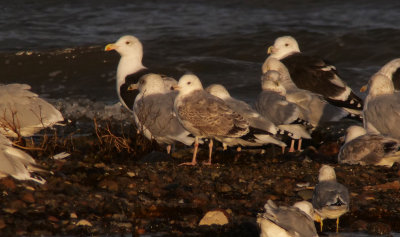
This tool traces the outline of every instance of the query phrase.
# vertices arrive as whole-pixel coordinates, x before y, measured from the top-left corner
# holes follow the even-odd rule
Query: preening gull
[[[308,121],[302,121],[301,116],[301,109],[295,104],[287,101],[286,97],[286,91],[284,87],[276,79],[276,71],[269,71],[266,76],[262,81],[262,91],[259,95],[256,102],[256,108],[259,113],[270,120],[275,124],[282,130],[289,132],[289,135],[292,139],[291,145],[289,151],[290,152],[294,152],[294,139],[310,139],[311,137],[303,123]],[[301,148],[301,140],[299,140],[298,149],[299,151]]]
[[[139,39],[131,35],[127,35],[123,36],[114,43],[106,45],[105,50],[106,51],[116,50],[121,56],[118,66],[117,71],[117,79],[116,83],[117,93],[120,101],[124,107],[132,111],[134,102],[137,95],[137,90],[128,90],[128,88],[131,84],[135,84],[139,82],[140,77],[144,75],[153,72],[142,64],[143,52],[143,48],[142,44]],[[166,88],[171,88],[172,85],[176,85],[177,81],[171,77],[163,76]]]
[[[151,73],[142,76],[137,84],[133,84],[128,88],[129,90],[138,89],[139,93],[135,100],[133,108],[135,121],[139,131],[140,131],[150,140],[154,139],[161,145],[166,144],[168,154],[171,150],[171,145],[178,141],[183,143],[189,146],[193,144],[194,138],[190,136],[189,132],[183,128],[174,112],[174,102],[177,92],[169,89],[165,87],[164,81],[160,75]]]
[[[316,221],[320,222],[321,233],[322,232],[323,224],[323,220],[327,218],[330,219],[336,219],[337,226],[335,231],[338,232],[339,228],[339,217],[345,213],[349,210],[350,199],[348,190],[345,186],[341,184],[336,181],[336,175],[334,170],[332,166],[326,165],[322,165],[319,171],[318,183],[315,187],[312,199],[312,203],[316,214],[314,217]]]
[[[0,133],[10,137],[31,136],[44,128],[53,126],[64,120],[62,114],[52,105],[41,98],[36,94],[30,91],[31,87],[26,84],[8,84],[6,85],[0,85]]]
[[[278,129],[271,121],[261,115],[256,111],[248,104],[244,101],[238,100],[232,97],[224,86],[219,84],[212,84],[206,88],[206,91],[215,96],[225,101],[225,102],[230,108],[244,117],[249,123],[250,127],[258,130],[259,131],[254,131],[254,135],[257,139],[253,142],[254,141],[247,141],[240,138],[232,139],[234,138],[228,138],[223,140],[224,145],[232,146],[236,145],[251,146],[259,146],[271,143],[275,144],[283,148],[287,145],[273,136],[277,133]]]
[[[391,167],[394,162],[400,162],[400,152],[398,151],[400,146],[399,140],[378,134],[368,134],[366,130],[362,127],[358,126],[350,126],[347,130],[347,134],[345,139],[345,143],[340,149],[338,156],[338,162],[341,163],[351,164],[370,165],[379,165]]]
[[[30,172],[39,170],[41,170],[35,167],[36,162],[30,155],[25,152],[13,147],[12,142],[5,137],[5,136],[0,133],[0,179],[9,175],[16,179],[21,180],[31,180],[42,184],[46,182],[45,180],[39,177],[32,177]]]
[[[297,42],[292,36],[283,36],[276,39],[273,46],[268,47],[269,58],[270,56],[279,60],[288,68],[291,78],[298,88],[308,90],[321,95],[330,103],[344,108],[351,113],[359,115],[362,111],[363,107],[363,101],[355,94],[353,92],[339,76],[334,66],[317,57],[301,53]]]
[[[365,104],[363,113],[364,125],[368,133],[377,133],[397,139],[400,139],[400,127],[398,126],[400,123],[400,92],[395,92],[391,74],[387,74],[381,70],[372,76],[368,84],[368,94],[365,100]],[[396,61],[392,61],[383,67],[388,71],[396,71],[399,66]]]
[[[314,212],[312,204],[306,201],[296,202],[292,207],[288,207],[282,206],[278,207],[272,200],[268,200],[264,207],[266,212],[258,214],[257,223],[259,224],[261,231],[260,237],[313,237],[318,236],[313,220]]]
[[[286,99],[290,102],[295,103],[301,110],[300,118],[310,123],[314,127],[322,124],[328,122],[338,121],[343,118],[349,116],[348,112],[341,108],[328,103],[322,96],[307,90],[298,88],[291,79],[289,72],[284,64],[275,58],[269,57],[264,63],[262,69],[263,74],[262,76],[262,80],[268,80],[268,76],[277,81],[286,89]],[[266,74],[270,71],[275,71],[278,73]]]
[[[195,136],[195,141],[192,162],[184,163],[182,165],[195,165],[199,138],[210,138],[209,149],[209,160],[206,164],[211,165],[211,158],[213,142],[215,138],[221,139],[226,138],[238,138],[246,136],[250,132],[249,123],[245,118],[233,110],[221,99],[210,94],[205,91],[199,78],[192,74],[186,74],[179,79],[178,86],[175,86],[179,93],[175,100],[174,107],[176,113],[182,125]]]

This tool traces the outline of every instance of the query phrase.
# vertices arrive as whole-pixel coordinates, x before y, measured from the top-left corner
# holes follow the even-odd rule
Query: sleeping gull
[[[368,84],[368,94],[365,100],[365,104],[363,113],[364,121],[364,126],[368,133],[377,133],[397,139],[400,139],[400,127],[397,125],[400,124],[400,92],[395,92],[394,86],[392,80],[391,75],[384,73],[381,70],[372,76]],[[383,67],[394,71],[394,70],[400,66],[391,62]]]
[[[137,90],[128,90],[128,87],[132,84],[136,84],[139,80],[140,77],[151,72],[151,71],[142,64],[143,52],[143,47],[141,42],[135,36],[127,35],[123,36],[114,43],[106,45],[105,50],[106,51],[116,50],[121,56],[118,66],[117,71],[117,79],[116,83],[117,93],[120,101],[124,107],[131,111],[132,111],[134,102],[137,95]],[[171,88],[172,85],[176,85],[176,80],[170,77],[163,76],[166,88]]]
[[[31,136],[42,129],[48,127],[50,127],[64,120],[62,114],[55,107],[44,100],[34,93],[30,91],[31,87],[26,84],[8,84],[6,85],[0,85],[0,132],[6,136],[11,137]]]
[[[326,165],[322,165],[319,171],[318,183],[315,187],[312,199],[312,203],[316,214],[314,217],[316,221],[320,222],[321,233],[322,232],[323,224],[323,220],[327,218],[330,219],[336,219],[336,233],[339,229],[339,217],[345,213],[349,211],[349,206],[350,202],[348,189],[343,185],[336,181],[336,175],[334,170],[332,166]]]
[[[286,91],[284,87],[276,79],[276,71],[269,71],[265,77],[262,82],[262,91],[259,95],[256,102],[256,108],[259,113],[270,120],[275,124],[282,130],[287,131],[292,140],[289,152],[294,152],[294,139],[299,139],[298,150],[302,149],[301,148],[301,138],[310,139],[311,137],[303,124],[295,124],[301,119],[301,109],[295,104],[287,101],[286,97]],[[301,121],[301,123],[307,122],[305,121]]]
[[[269,57],[264,63],[262,69],[263,75],[262,80],[268,79],[267,76],[274,77],[274,81],[275,80],[279,81],[282,86],[286,89],[286,99],[290,102],[297,104],[301,110],[301,119],[307,121],[314,127],[326,122],[338,121],[343,118],[349,116],[348,112],[341,108],[328,103],[322,96],[314,93],[310,91],[298,88],[291,79],[289,72],[284,64],[278,60],[274,58]],[[275,75],[266,73],[270,71],[276,71]]]
[[[171,145],[178,141],[183,143],[189,146],[193,144],[195,138],[188,136],[191,134],[183,128],[178,119],[174,113],[174,102],[177,92],[167,89],[161,76],[157,74],[150,74],[152,73],[142,76],[137,84],[133,84],[127,89],[138,89],[139,93],[136,98],[133,106],[135,122],[138,128],[144,135],[144,136],[150,140],[155,139],[160,144],[167,144],[167,152],[170,153],[171,149]]]
[[[31,180],[37,182],[41,184],[45,183],[46,181],[39,177],[32,177],[30,172],[37,170],[41,170],[34,166],[36,163],[34,159],[30,155],[25,152],[13,147],[12,142],[5,137],[5,136],[0,133],[0,179],[9,175],[16,179],[21,180]]]
[[[222,100],[210,94],[205,91],[199,78],[192,74],[187,74],[181,77],[175,89],[179,90],[179,93],[175,100],[174,107],[176,113],[182,125],[195,136],[194,151],[192,161],[187,163],[183,163],[182,165],[196,165],[196,158],[199,138],[209,138],[209,160],[204,164],[211,165],[211,159],[213,140],[215,138],[221,139],[226,138],[239,138],[245,136],[250,133],[249,122],[244,118],[233,110]]]
[[[268,200],[264,207],[266,212],[258,214],[257,223],[259,224],[261,231],[260,237],[313,237],[318,236],[313,220],[314,212],[312,204],[306,201],[297,202],[291,207],[286,207],[282,206],[278,207],[272,200]]]
[[[298,88],[308,90],[321,95],[330,103],[337,106],[343,107],[351,113],[359,115],[362,111],[363,103],[359,97],[353,93],[352,89],[346,85],[339,76],[336,70],[335,66],[331,65],[325,61],[317,57],[301,53],[297,42],[292,36],[284,36],[276,39],[273,46],[268,47],[269,57],[275,58],[279,60],[288,68],[291,78]]]
[[[400,162],[400,152],[398,151],[400,146],[399,140],[392,138],[383,136],[379,134],[368,134],[366,130],[362,127],[358,126],[350,126],[347,130],[347,134],[345,139],[345,143],[340,149],[338,156],[338,162],[341,163],[351,164],[370,165],[379,165],[391,167],[394,162]]]
[[[243,101],[238,100],[232,97],[224,86],[219,84],[212,84],[206,88],[206,91],[215,96],[225,101],[225,102],[230,108],[244,117],[249,123],[251,127],[259,130],[254,135],[257,139],[253,142],[244,140],[239,138],[232,138],[224,139],[223,143],[226,143],[223,145],[233,146],[239,144],[245,146],[260,146],[264,144],[272,143],[281,146],[283,150],[286,144],[273,137],[277,132],[278,128],[271,121],[261,115],[250,106],[250,105]]]

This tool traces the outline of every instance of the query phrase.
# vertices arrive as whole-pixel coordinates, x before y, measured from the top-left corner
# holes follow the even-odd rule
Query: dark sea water
[[[251,102],[260,90],[260,68],[266,56],[266,49],[278,37],[284,35],[293,35],[298,41],[302,51],[318,55],[334,63],[345,81],[358,93],[359,88],[367,82],[370,76],[389,60],[400,56],[400,1],[343,1],[339,4],[335,1],[299,1],[291,0],[269,1],[190,1],[183,0],[167,1],[140,1],[74,0],[68,1],[40,0],[21,0],[17,1],[1,1],[0,6],[0,83],[22,82],[32,85],[34,91],[43,96],[61,100],[67,98],[82,99],[108,104],[117,102],[114,85],[116,67],[119,59],[115,52],[102,52],[103,47],[108,43],[114,42],[122,35],[131,34],[137,36],[144,44],[144,64],[149,67],[161,67],[192,71],[199,76],[205,86],[214,83],[223,83],[234,96]],[[40,54],[51,54],[47,57],[29,57],[20,51],[36,52]],[[20,63],[18,57],[10,61],[8,56],[17,54],[25,55],[25,63]],[[78,66],[68,64],[68,60],[76,56],[80,58]],[[75,49],[76,55],[59,53],[66,49]],[[68,75],[59,80],[54,75],[63,73]],[[33,65],[37,60],[41,60],[38,65]],[[97,60],[104,63],[93,64]]]

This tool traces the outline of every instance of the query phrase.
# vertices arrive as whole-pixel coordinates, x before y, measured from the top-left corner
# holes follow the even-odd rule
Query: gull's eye
[[[288,42],[287,44],[286,42],[285,47],[289,46]]]
[[[132,42],[129,41],[126,41],[125,44],[128,45]]]
[[[192,82],[187,82],[188,85],[192,84],[190,83]]]

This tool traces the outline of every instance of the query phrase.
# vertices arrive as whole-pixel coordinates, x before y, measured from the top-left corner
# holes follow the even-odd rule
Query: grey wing
[[[182,105],[178,107],[177,111],[183,124],[188,123],[192,127],[196,129],[201,136],[211,136],[234,137],[241,137],[249,132],[249,124],[242,116],[234,111],[222,100],[203,91],[199,91],[194,94],[183,99]]]
[[[38,95],[30,91],[29,92],[30,86],[23,84],[12,84],[8,85],[4,85],[0,86],[0,131],[8,136],[17,136],[12,130],[17,130],[23,136],[29,136],[46,127],[51,126],[64,119],[62,115],[55,107],[44,100],[38,97]]]
[[[336,206],[349,205],[350,198],[349,197],[348,189],[343,185],[339,183],[330,181],[322,181],[324,182],[319,182],[316,186],[313,194],[312,203],[314,208],[316,209],[320,209],[324,207],[331,206]]]
[[[229,106],[241,115],[247,120],[249,121],[250,126],[256,128],[269,132],[276,135],[277,129],[274,123],[267,118],[262,116],[261,114],[254,109],[248,104],[242,101],[234,99],[235,98],[230,98],[224,101],[229,105],[227,106]]]
[[[396,139],[388,138],[380,135],[370,134],[366,134],[355,139],[343,145],[339,153],[338,160],[341,163],[369,165],[373,165],[378,163],[383,157],[392,155],[397,151],[399,147],[399,143]]]
[[[265,206],[266,212],[261,216],[267,219],[284,229],[288,232],[294,236],[308,237],[317,236],[317,234],[313,220],[304,213],[297,208],[293,207],[277,207],[272,201],[268,200],[267,204]]]
[[[320,125],[321,123],[333,121],[337,121],[348,115],[349,113],[343,109],[339,107],[330,104],[321,96],[311,92],[304,90],[299,89],[295,90],[288,90],[286,96],[287,100],[298,105],[301,109],[302,117],[300,118],[310,122],[314,126]]]
[[[143,97],[135,102],[135,113],[142,127],[140,130],[148,129],[151,134],[155,140],[160,143],[165,143],[170,144],[177,140],[186,144],[189,145],[193,142],[193,138],[188,137],[189,133],[190,132],[186,131],[180,123],[174,112],[173,107],[174,100],[176,96],[176,92],[172,92],[164,94],[155,94]]]
[[[369,101],[366,110],[364,111],[365,123],[368,131],[371,131],[371,126],[377,130],[381,134],[395,138],[400,140],[400,126],[397,125],[400,123],[400,93],[396,93],[391,95],[381,96]]]
[[[283,124],[288,124],[294,121],[299,118],[299,114],[300,112],[298,108],[295,104],[289,102],[282,96],[277,93],[268,91],[263,91],[258,97],[256,104],[256,108],[259,113],[265,117],[271,120],[274,124],[278,125]]]

